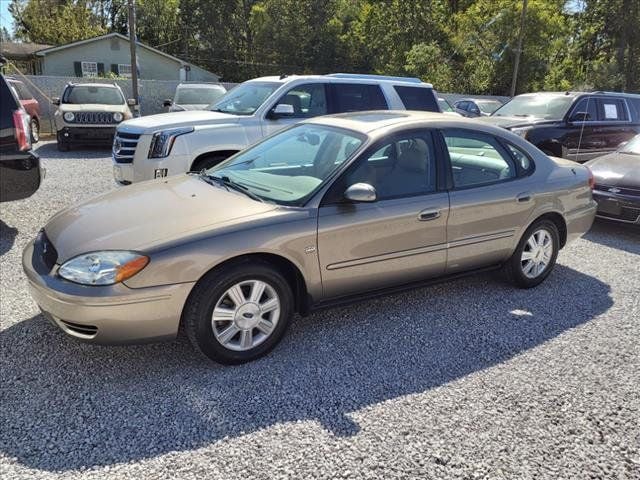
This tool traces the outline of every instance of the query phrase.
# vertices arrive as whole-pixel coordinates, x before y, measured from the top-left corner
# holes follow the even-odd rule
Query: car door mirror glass
[[[281,103],[274,107],[271,111],[271,118],[277,118],[291,116],[295,114],[293,105]]]
[[[58,97],[53,97],[51,101],[52,104],[55,105],[60,105],[60,98]]]
[[[131,98],[127,100],[127,105],[130,106],[135,106],[136,104],[136,100],[132,98]]]
[[[344,194],[344,198],[352,202],[375,202],[377,198],[376,189],[372,185],[365,183],[355,183],[346,189]]]
[[[163,102],[163,106],[166,107],[170,107],[172,104],[173,103],[171,99],[165,99]]]
[[[570,119],[571,122],[578,122],[587,121],[591,120],[591,116],[588,112],[584,112],[580,111],[582,112],[577,112],[572,115]]]

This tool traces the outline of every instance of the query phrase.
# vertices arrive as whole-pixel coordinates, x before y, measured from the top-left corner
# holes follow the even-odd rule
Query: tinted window
[[[340,113],[344,112],[374,110],[384,110],[388,109],[386,101],[379,85],[353,84],[338,84],[332,84],[333,88],[335,101],[335,111]]]
[[[598,119],[597,102],[595,98],[590,97],[586,97],[578,101],[572,112],[572,117],[578,113],[587,113],[588,115],[587,121],[595,121]]]
[[[469,104],[469,102],[464,101],[460,101],[455,104],[458,109],[464,110],[466,111]]]
[[[413,196],[436,191],[436,176],[435,159],[430,135],[414,134],[386,143],[361,159],[347,171],[333,187],[327,199],[328,203],[335,203],[343,201],[344,191],[351,185],[358,183],[366,183],[371,185],[376,189],[378,200]]]
[[[473,102],[469,102],[468,109],[469,111],[473,113],[480,114],[480,110],[478,106]]]
[[[622,99],[600,99],[599,104],[599,115],[601,121],[626,121],[628,118],[625,104]]]
[[[416,110],[438,112],[439,110],[433,92],[430,88],[420,87],[394,86],[395,90],[400,97],[406,109],[411,110]]]
[[[443,132],[450,158],[454,187],[461,188],[492,183],[516,177],[516,168],[512,159],[495,138],[489,135],[459,130],[448,130]]]
[[[328,114],[327,105],[325,84],[314,83],[316,84],[310,84],[297,86],[288,91],[280,100],[277,104],[287,104],[292,106],[294,111],[293,117],[305,118]]]

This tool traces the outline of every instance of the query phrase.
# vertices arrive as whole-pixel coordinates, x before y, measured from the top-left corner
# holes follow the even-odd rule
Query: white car
[[[205,84],[181,83],[176,87],[176,91],[173,100],[169,99],[164,100],[163,106],[168,107],[170,112],[194,110],[205,110],[227,92],[224,86],[217,84]]]
[[[413,78],[350,74],[323,75],[264,77],[245,82],[234,88],[212,105],[210,110],[166,113],[133,119],[119,124],[113,145],[114,178],[121,185],[212,167],[258,140],[302,119],[328,114],[368,110],[417,110],[441,112],[432,85]]]

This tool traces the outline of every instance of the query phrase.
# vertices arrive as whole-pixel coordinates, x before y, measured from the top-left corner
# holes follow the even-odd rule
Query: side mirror
[[[580,122],[587,121],[591,120],[591,115],[587,112],[577,112],[571,116],[569,120],[571,122]]]
[[[127,99],[127,105],[130,106],[135,106],[136,104],[136,103],[135,99],[130,98],[132,99]]]
[[[60,101],[60,97],[53,97],[51,101],[51,102],[53,105],[57,105],[59,106],[61,102]]]
[[[170,107],[173,103],[174,102],[170,99],[165,99],[163,102],[163,106],[166,107]]]
[[[372,185],[365,183],[356,183],[347,188],[343,196],[348,200],[352,202],[375,202],[377,198],[377,194],[375,189]]]
[[[277,104],[270,112],[269,118],[277,118],[289,116],[293,116],[295,112],[293,105],[287,104]]]

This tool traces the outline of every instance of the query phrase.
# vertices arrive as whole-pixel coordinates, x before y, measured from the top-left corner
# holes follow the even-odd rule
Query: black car
[[[484,117],[480,120],[506,128],[528,140],[549,155],[581,162],[615,151],[621,143],[628,141],[640,132],[640,95],[608,92],[545,92],[519,95],[494,112],[490,117]]]
[[[30,130],[30,118],[8,85],[4,76],[0,75],[0,202],[22,199],[29,197],[39,188],[42,176],[39,157],[31,151]]]
[[[593,173],[595,184],[593,191],[593,197],[598,203],[597,216],[626,223],[640,224],[640,134],[622,146],[615,152],[592,160],[586,163]]]
[[[461,114],[463,116],[472,118],[490,115],[504,104],[498,100],[490,99],[478,99],[466,98],[458,100],[454,103],[454,107],[457,113]]]

